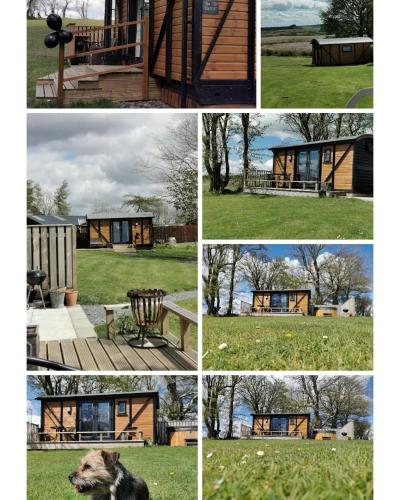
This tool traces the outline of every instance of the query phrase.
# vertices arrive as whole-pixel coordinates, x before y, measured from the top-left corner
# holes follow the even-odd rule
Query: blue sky
[[[325,9],[330,5],[330,0],[261,0],[261,27],[271,27],[288,26],[294,24],[298,26],[305,25],[316,25],[320,24],[320,11]]]

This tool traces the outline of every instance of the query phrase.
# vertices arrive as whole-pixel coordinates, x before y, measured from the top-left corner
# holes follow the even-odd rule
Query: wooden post
[[[163,307],[161,314],[161,318],[160,322],[161,324],[161,332],[163,336],[167,336],[168,335],[169,323],[168,310],[164,308]]]
[[[144,30],[143,43],[144,43],[143,48],[143,88],[142,90],[143,100],[149,100],[149,17],[145,15],[144,19],[143,30]]]
[[[186,320],[187,319],[181,317],[180,320],[180,335],[181,343],[180,350],[183,351],[191,350],[192,349],[192,345],[190,333],[190,322]]]
[[[64,107],[64,67],[65,50],[65,46],[62,42],[59,45],[59,57],[58,80],[58,88],[57,93],[58,105],[60,108]]]
[[[114,311],[111,309],[106,309],[106,327],[107,339],[111,339],[111,327],[113,323],[114,319]]]

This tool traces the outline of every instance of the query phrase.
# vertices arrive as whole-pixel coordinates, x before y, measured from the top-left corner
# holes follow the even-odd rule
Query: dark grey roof
[[[79,226],[85,224],[86,224],[86,216],[82,215],[61,216],[53,215],[36,215],[28,214],[27,219],[31,220],[41,225],[61,225],[70,224]]]
[[[88,220],[99,219],[119,219],[142,218],[153,218],[154,216],[152,212],[119,212],[117,213],[103,213],[89,214],[86,216]]]
[[[311,292],[311,290],[309,289],[286,289],[276,290],[272,290],[268,289],[270,290],[254,290],[250,291],[253,293],[258,292]]]
[[[315,42],[319,44],[320,45],[325,45],[348,44],[352,44],[369,43],[373,43],[372,39],[368,37],[354,37],[350,38],[318,38],[311,40],[311,43]]]
[[[82,398],[89,399],[87,398],[115,397],[138,396],[144,395],[153,396],[158,396],[158,391],[135,391],[131,392],[107,392],[103,393],[81,394],[57,395],[44,395],[36,397],[37,400],[49,400],[72,399],[77,399]]]
[[[310,417],[311,413],[309,412],[288,412],[284,413],[252,413],[249,415],[254,416],[306,416]]]
[[[368,138],[373,138],[373,134],[364,134],[357,136],[349,136],[337,138],[334,138],[326,140],[306,142],[296,143],[289,143],[283,144],[269,148],[271,150],[279,149],[294,148],[309,146],[316,145],[325,144],[338,143],[355,142],[361,139]]]

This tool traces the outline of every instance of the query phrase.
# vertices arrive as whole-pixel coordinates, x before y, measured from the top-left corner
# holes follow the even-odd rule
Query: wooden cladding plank
[[[73,287],[73,283],[72,260],[73,262],[72,255],[73,251],[72,244],[72,226],[66,228],[65,235],[65,277],[66,285],[69,289]]]
[[[50,250],[49,261],[49,289],[54,289],[58,287],[57,259],[57,250],[56,227],[53,226],[49,228],[49,246]]]
[[[58,287],[66,287],[65,274],[65,234],[64,227],[57,226],[57,243],[58,265]]]

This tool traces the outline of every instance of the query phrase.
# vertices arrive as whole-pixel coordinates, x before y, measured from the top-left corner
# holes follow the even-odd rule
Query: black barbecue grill
[[[29,303],[30,297],[35,288],[38,288],[41,298],[43,308],[45,308],[45,305],[42,288],[42,285],[47,276],[47,274],[43,271],[38,269],[36,270],[31,270],[27,271],[27,283],[28,285],[27,304],[29,308]]]

